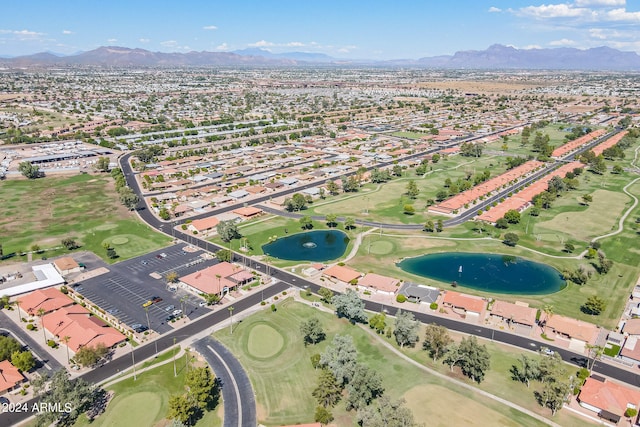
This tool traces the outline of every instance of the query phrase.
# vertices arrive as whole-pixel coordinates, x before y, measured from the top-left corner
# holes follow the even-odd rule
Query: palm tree
[[[544,329],[546,335],[546,328],[548,320],[552,317],[554,313],[554,309],[553,305],[548,304],[543,307],[543,311],[545,314],[544,325]]]
[[[47,344],[46,333],[44,322],[43,318],[46,312],[43,308],[39,308],[37,311],[37,316],[40,317],[42,326],[44,339],[45,345]]]
[[[65,344],[66,348],[67,356],[68,365],[70,363],[69,348],[68,344],[70,340],[70,336],[65,335],[62,339],[62,340]]]
[[[18,318],[20,324],[22,322],[22,318],[20,314],[20,300],[16,299],[13,303],[16,307]]]
[[[144,309],[145,311],[148,324],[148,329],[151,330],[150,323],[149,315],[148,313],[149,309],[148,307],[144,307]]]
[[[600,358],[604,351],[604,347],[598,345],[594,345],[587,343],[585,346],[588,351],[588,359],[587,368],[590,372],[592,370],[596,360]]]

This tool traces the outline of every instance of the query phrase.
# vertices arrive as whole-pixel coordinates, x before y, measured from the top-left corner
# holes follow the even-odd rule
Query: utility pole
[[[131,347],[131,351],[132,361],[134,376],[134,381],[138,380],[137,379],[136,371],[135,366],[135,361],[133,348],[133,344],[131,343],[130,342]]]
[[[233,327],[233,319],[232,314],[234,310],[234,308],[235,307],[231,306],[228,308],[230,315],[230,334],[234,333],[233,332],[232,325]]]
[[[174,377],[177,377],[176,362],[175,356],[176,354],[176,349],[175,345],[176,343],[176,339],[174,336],[173,341],[174,348],[173,351],[173,361],[174,373]]]

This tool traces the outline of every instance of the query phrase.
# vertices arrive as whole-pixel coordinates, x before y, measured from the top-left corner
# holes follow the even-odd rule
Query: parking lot
[[[110,272],[72,285],[75,291],[129,327],[136,324],[147,326],[147,314],[144,305],[154,297],[162,300],[147,305],[150,328],[161,334],[173,329],[167,324],[167,317],[177,310],[182,310],[191,320],[209,312],[210,308],[199,306],[203,299],[179,289],[173,291],[168,287],[165,278],[166,274],[173,271],[181,277],[217,263],[216,259],[204,259],[202,250],[186,251],[184,243],[165,248],[149,254],[108,266]]]

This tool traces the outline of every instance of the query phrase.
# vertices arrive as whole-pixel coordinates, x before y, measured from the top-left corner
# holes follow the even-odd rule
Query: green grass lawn
[[[0,187],[0,200],[4,200],[0,207],[0,232],[3,237],[2,245],[5,254],[27,251],[34,245],[47,249],[61,246],[61,240],[68,237],[73,238],[81,245],[81,250],[89,250],[111,262],[137,256],[159,248],[170,243],[170,238],[156,232],[139,220],[134,213],[126,210],[119,202],[113,186],[113,179],[107,175],[80,174],[69,177],[50,177],[34,180],[5,180]],[[103,243],[111,243],[119,257],[115,260],[106,259],[106,252],[103,247]],[[63,249],[45,251],[35,256],[45,256],[50,257],[67,252]]]
[[[395,132],[390,135],[402,138],[415,139],[413,140],[419,139],[423,137],[431,135],[429,133],[413,132]]]
[[[335,334],[350,334],[353,338],[361,361],[381,375],[386,394],[393,398],[404,397],[419,421],[434,420],[428,425],[461,425],[475,419],[474,424],[508,426],[537,425],[541,423],[524,414],[444,380],[419,370],[394,354],[368,333],[359,327],[351,325],[344,320],[289,299],[278,305],[278,312],[263,311],[244,319],[234,330],[232,336],[227,329],[214,333],[215,337],[226,345],[238,358],[249,374],[256,396],[258,408],[258,422],[268,426],[312,422],[316,403],[311,394],[316,385],[317,375],[310,363],[311,356],[324,350]],[[299,330],[300,323],[313,316],[319,319],[327,335],[327,340],[314,346],[304,347]],[[342,401],[332,411],[336,419],[335,425],[353,425],[355,413],[346,411]],[[443,408],[456,408],[444,412]]]
[[[114,426],[151,427],[164,424],[168,408],[168,400],[171,395],[183,393],[185,381],[185,356],[175,361],[178,367],[178,376],[174,377],[173,364],[169,363],[138,374],[136,381],[132,378],[125,379],[106,388],[107,391],[111,391],[115,393],[105,412],[90,423],[84,415],[79,418],[75,425],[79,427],[90,425],[100,427]],[[220,415],[222,411],[222,402],[217,409],[206,413],[195,425],[200,426],[222,426],[222,420]],[[170,351],[159,357],[166,358],[172,356]]]

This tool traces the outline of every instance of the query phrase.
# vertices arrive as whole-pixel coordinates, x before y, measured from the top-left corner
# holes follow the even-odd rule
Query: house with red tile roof
[[[603,129],[599,129],[588,134],[566,143],[553,150],[551,157],[557,158],[566,155],[584,145],[605,134],[607,132]]]
[[[389,295],[393,295],[397,292],[399,288],[398,286],[400,282],[398,279],[377,274],[373,273],[368,273],[358,281],[358,286],[362,286],[367,288],[372,291]]]
[[[251,273],[243,268],[234,264],[227,262],[222,262],[215,265],[180,278],[179,280],[182,286],[194,293],[198,295],[202,293],[222,296],[226,293],[242,285],[250,282],[255,279]]]
[[[74,304],[74,301],[59,290],[55,288],[45,288],[36,290],[18,299],[19,308],[32,317],[38,314],[38,310],[43,309],[46,314],[64,307],[70,306]]]
[[[92,315],[88,310],[78,305],[67,307],[63,307],[42,317],[41,321],[44,327],[54,336],[61,340],[65,337],[69,337],[69,341],[67,344],[70,350],[76,352],[82,347],[94,347],[102,343],[105,347],[110,348],[126,340],[126,336],[113,328],[97,317]]]
[[[57,259],[53,261],[54,266],[58,272],[62,275],[68,274],[81,271],[79,264],[71,257],[63,257]]]
[[[233,210],[233,214],[234,213],[246,219],[249,219],[254,218],[264,213],[261,209],[251,206],[245,206],[247,207],[243,207]]]
[[[486,301],[480,297],[464,294],[454,291],[446,291],[442,301],[442,305],[451,308],[455,311],[462,312],[462,314],[469,316],[469,315],[479,317],[484,312],[486,305]]]
[[[213,216],[199,219],[193,221],[188,225],[188,229],[193,232],[194,231],[200,233],[204,233],[209,232],[215,229],[219,223],[219,219]]]
[[[627,320],[624,325],[623,332],[630,335],[640,335],[640,318],[633,318]]]
[[[511,323],[515,323],[533,328],[536,324],[536,318],[537,310],[528,306],[523,304],[513,303],[498,300],[494,302],[491,308],[491,316],[494,316]]]
[[[337,264],[326,269],[323,273],[324,275],[342,282],[348,283],[361,277],[361,273],[357,271],[346,266],[341,266]]]
[[[601,377],[592,376],[588,378],[582,387],[577,399],[581,406],[598,414],[598,416],[606,420],[617,424],[625,415],[626,409],[638,409],[640,402],[640,391],[624,386]]]
[[[626,362],[636,365],[640,362],[640,346],[639,339],[640,337],[636,335],[633,335],[628,337],[625,341],[623,346],[620,352],[620,358]]]
[[[18,387],[25,379],[21,372],[14,366],[13,366],[9,360],[5,360],[0,362],[0,394],[5,393],[3,392],[11,391]]]
[[[557,335],[575,340],[583,344],[593,344],[595,343],[599,333],[599,328],[595,325],[590,323],[567,317],[558,315],[552,315],[545,320],[545,329],[550,329]]]

